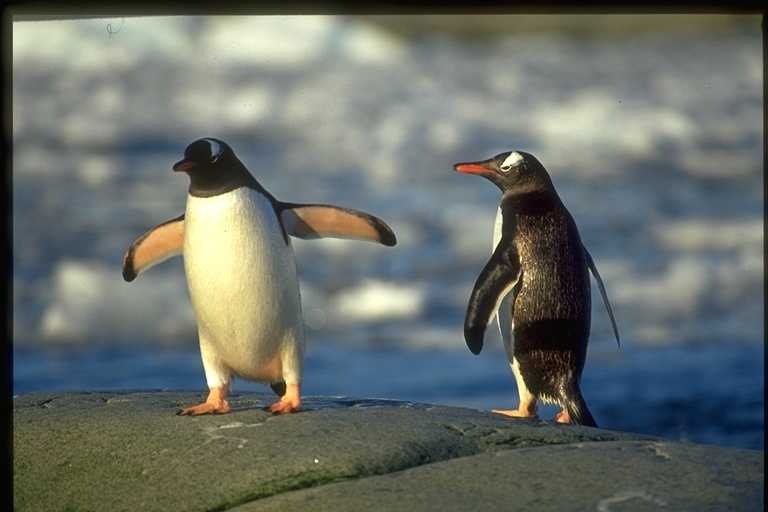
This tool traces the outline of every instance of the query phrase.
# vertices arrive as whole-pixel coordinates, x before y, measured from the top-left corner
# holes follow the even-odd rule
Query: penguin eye
[[[519,153],[515,151],[509,153],[499,167],[502,172],[507,173],[521,165],[525,163],[525,158]],[[500,157],[503,155],[497,155]]]
[[[209,163],[214,164],[212,163],[216,163],[218,159],[218,155],[216,155],[209,158]]]

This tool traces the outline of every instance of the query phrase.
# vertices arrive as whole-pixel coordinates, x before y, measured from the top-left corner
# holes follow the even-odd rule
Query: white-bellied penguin
[[[266,409],[279,415],[298,410],[301,403],[300,391],[305,345],[298,277],[290,236],[306,239],[329,237],[365,240],[391,246],[396,244],[395,234],[383,221],[364,212],[328,205],[286,203],[277,200],[261,186],[226,143],[214,138],[204,138],[191,143],[185,150],[184,159],[174,165],[172,170],[185,172],[190,179],[185,213],[152,229],[133,243],[126,253],[123,264],[123,278],[129,282],[152,266],[181,253],[191,301],[198,325],[200,347],[209,393],[205,402],[179,411],[183,416],[229,412],[226,396],[234,376],[270,385],[281,399]]]
[[[590,269],[596,280],[609,314],[617,341],[619,336],[603,283],[592,258],[582,243],[574,220],[560,199],[546,170],[536,158],[528,153],[514,151],[503,153],[484,161],[454,164],[454,169],[460,172],[479,175],[494,183],[503,193],[496,220],[492,256],[478,277],[470,297],[464,324],[465,342],[475,355],[482,350],[486,326],[497,316],[504,345],[519,391],[520,405],[516,410],[492,410],[497,413],[519,417],[538,417],[537,400],[560,405],[564,409],[554,418],[559,422],[597,426],[580,391],[580,381],[586,358],[591,319]]]

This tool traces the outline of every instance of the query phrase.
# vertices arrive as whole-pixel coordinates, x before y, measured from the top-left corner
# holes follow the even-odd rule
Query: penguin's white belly
[[[184,249],[184,263],[191,301],[198,323],[201,351],[209,385],[227,385],[233,375],[266,383],[281,381],[300,381],[304,344],[303,325],[295,260],[292,248],[283,233],[273,207],[267,198],[248,188],[242,187],[224,194],[207,198],[188,196],[185,220]]]
[[[495,314],[500,333],[506,353],[511,364],[514,358],[514,348],[513,325],[511,313],[512,309],[512,298],[510,292],[517,282],[514,282],[505,290],[501,294],[496,306]],[[503,217],[501,207],[499,207],[495,218],[492,253],[494,252],[502,237],[503,225]]]

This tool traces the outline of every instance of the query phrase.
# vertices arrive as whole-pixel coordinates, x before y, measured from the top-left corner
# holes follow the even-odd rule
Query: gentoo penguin
[[[497,413],[519,417],[538,417],[536,400],[559,404],[564,409],[555,417],[556,421],[598,427],[580,392],[580,379],[585,362],[591,320],[590,269],[596,280],[609,314],[617,341],[619,336],[603,284],[593,260],[582,243],[574,220],[560,199],[546,170],[533,155],[513,150],[483,161],[454,164],[455,171],[483,176],[500,188],[503,194],[496,220],[492,255],[479,276],[470,297],[464,324],[464,338],[471,352],[477,355],[482,349],[486,327],[496,314],[507,355],[518,387],[520,404],[517,410],[492,410]]]
[[[337,206],[287,203],[279,201],[263,188],[226,143],[214,138],[203,138],[192,143],[185,149],[184,158],[173,166],[173,170],[185,172],[190,179],[185,213],[152,229],[133,243],[126,253],[123,264],[123,278],[130,282],[146,269],[182,252],[190,297],[198,325],[200,347],[209,393],[206,402],[179,411],[182,416],[229,412],[226,397],[234,376],[270,385],[281,399],[266,409],[276,415],[299,410],[305,339],[295,258],[289,236],[305,239],[328,237],[365,240],[391,246],[396,244],[395,234],[383,221],[366,213]]]

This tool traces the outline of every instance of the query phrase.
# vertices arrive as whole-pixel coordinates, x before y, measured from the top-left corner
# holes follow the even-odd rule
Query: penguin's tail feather
[[[598,428],[597,423],[588,408],[580,391],[577,387],[576,389],[566,393],[566,395],[564,402],[564,408],[570,417],[571,423]]]

